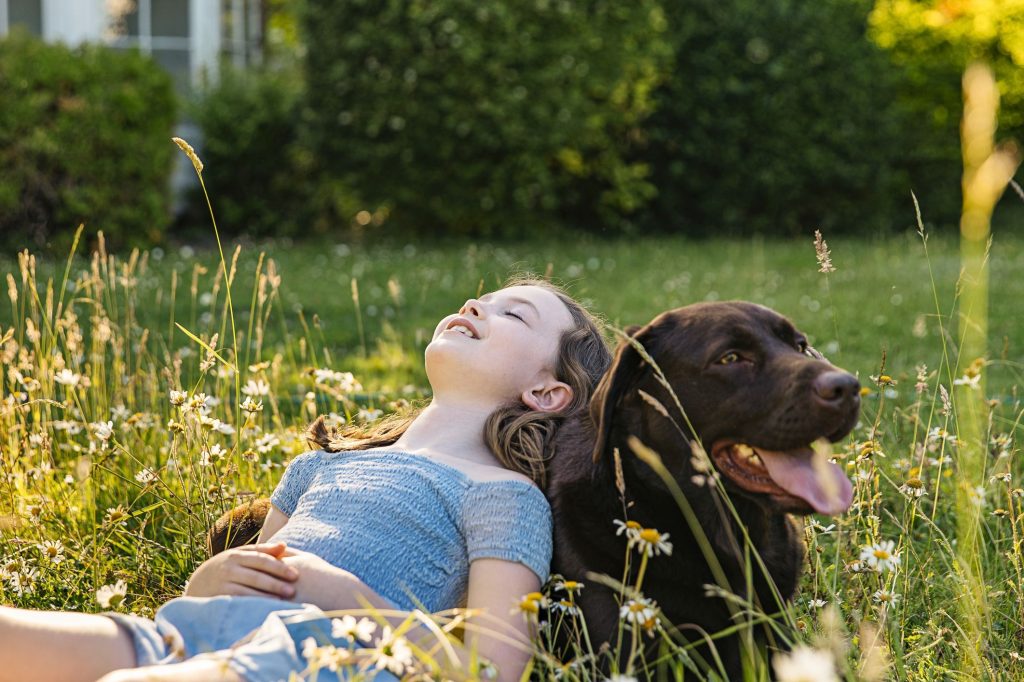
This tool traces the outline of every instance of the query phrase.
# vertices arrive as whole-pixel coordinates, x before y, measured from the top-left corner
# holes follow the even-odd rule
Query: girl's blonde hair
[[[489,448],[504,467],[525,474],[542,487],[546,484],[547,462],[550,456],[550,444],[559,423],[586,410],[594,388],[610,364],[612,355],[602,336],[598,320],[562,288],[546,280],[524,276],[511,279],[503,288],[518,286],[537,286],[555,294],[571,313],[573,325],[561,334],[555,377],[571,387],[573,396],[569,405],[560,412],[534,411],[520,401],[500,408],[489,415],[484,428],[484,439]],[[329,428],[321,415],[310,425],[307,437],[315,447],[329,451],[362,450],[394,444],[405,431],[423,407],[416,407],[397,412],[371,426],[350,425],[338,431]]]

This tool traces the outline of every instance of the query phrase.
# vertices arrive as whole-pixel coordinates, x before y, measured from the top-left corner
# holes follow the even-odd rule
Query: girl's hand
[[[292,599],[296,592],[294,584],[300,575],[297,568],[286,565],[282,558],[287,550],[283,542],[250,545],[226,550],[202,563],[192,575],[185,590],[185,596],[205,597],[223,595],[236,595],[274,597],[282,599]]]
[[[282,563],[296,570],[300,577],[295,583],[295,595],[290,599],[296,602],[313,604],[326,611],[363,607],[355,596],[356,592],[373,593],[355,574],[331,564],[317,555],[305,551],[288,548],[283,552]]]

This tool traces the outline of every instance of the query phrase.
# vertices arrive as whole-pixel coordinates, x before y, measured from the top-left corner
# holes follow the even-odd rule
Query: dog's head
[[[836,514],[846,510],[852,501],[852,488],[841,468],[812,446],[817,440],[838,441],[848,434],[857,421],[860,403],[859,382],[854,376],[831,365],[786,318],[765,307],[745,302],[700,303],[663,313],[646,326],[629,330],[631,336],[658,365],[686,414],[680,414],[670,393],[662,386],[655,371],[631,341],[621,342],[612,365],[601,381],[590,404],[597,433],[594,458],[607,455],[613,444],[621,444],[632,434],[658,452],[684,490],[692,490],[700,482],[700,462],[695,462],[688,441],[696,438],[710,456],[727,489],[752,500],[772,512]],[[668,411],[671,419],[663,415],[658,403]]]

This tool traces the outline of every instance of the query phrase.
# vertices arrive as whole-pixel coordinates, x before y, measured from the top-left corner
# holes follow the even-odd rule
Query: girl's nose
[[[469,299],[459,311],[459,314],[464,315],[470,314],[478,318],[484,318],[484,306],[478,299]]]

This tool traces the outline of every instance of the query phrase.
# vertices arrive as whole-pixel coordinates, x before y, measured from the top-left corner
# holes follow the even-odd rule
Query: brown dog
[[[763,572],[752,559],[752,593],[746,587],[743,530],[719,498],[724,487],[782,599],[792,598],[802,571],[804,555],[801,532],[789,514],[838,513],[850,506],[853,488],[841,469],[808,446],[819,438],[836,442],[848,434],[858,418],[860,396],[858,379],[826,362],[787,319],[764,307],[744,302],[695,304],[664,313],[632,334],[661,370],[685,410],[685,419],[653,368],[633,345],[624,340],[591,401],[590,418],[562,426],[557,437],[547,493],[554,513],[555,542],[552,572],[586,584],[578,598],[595,651],[604,641],[616,646],[620,607],[612,589],[586,577],[588,571],[622,580],[628,539],[616,533],[615,519],[624,519],[624,505],[616,485],[614,453],[619,453],[628,519],[670,535],[673,553],[650,558],[641,589],[660,606],[664,626],[678,632],[677,640],[698,642],[733,625],[728,602],[704,588],[717,582],[680,508],[664,481],[629,448],[630,435],[658,453],[690,505],[734,594],[756,601],[769,614],[782,608]],[[738,635],[714,640],[727,679],[741,679],[745,655]],[[718,484],[708,485],[708,471],[691,447],[693,440],[702,444],[719,475]],[[626,632],[618,659],[625,664],[631,637]],[[707,647],[694,650],[694,658],[714,661]],[[771,636],[759,631],[762,646]],[[633,576],[640,556],[633,554]]]

